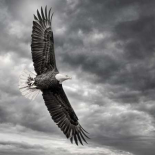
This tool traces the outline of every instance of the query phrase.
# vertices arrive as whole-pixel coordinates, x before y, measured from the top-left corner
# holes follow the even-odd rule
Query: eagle
[[[71,143],[75,142],[77,146],[79,143],[83,145],[83,142],[87,143],[86,138],[90,138],[87,136],[88,132],[79,124],[78,118],[71,105],[64,91],[62,86],[62,82],[66,80],[71,79],[71,77],[67,75],[60,74],[57,68],[56,63],[54,48],[54,41],[53,32],[51,26],[52,21],[53,13],[51,13],[51,7],[47,12],[47,5],[43,11],[42,6],[40,12],[37,9],[37,15],[34,16],[31,39],[31,50],[33,63],[36,74],[33,73],[27,70],[23,71],[19,79],[19,88],[22,94],[27,98],[34,100],[37,95],[41,92],[47,108],[53,120],[62,131],[66,137],[70,139]]]

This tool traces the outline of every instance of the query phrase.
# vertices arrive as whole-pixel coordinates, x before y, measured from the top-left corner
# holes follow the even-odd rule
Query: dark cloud
[[[133,91],[138,90],[140,95],[145,95],[147,91],[154,89],[154,70],[153,72],[154,65],[152,60],[154,55],[154,13],[152,10],[152,5],[153,1],[150,1],[146,4],[148,7],[144,7],[144,1],[118,1],[116,2],[112,1],[108,1],[102,2],[98,1],[94,3],[91,1],[87,1],[83,2],[79,2],[75,5],[75,9],[68,8],[66,12],[67,27],[68,29],[63,36],[68,36],[62,40],[56,36],[56,40],[57,46],[61,42],[62,49],[60,48],[62,52],[61,58],[63,62],[68,63],[74,68],[81,68],[81,70],[91,75],[93,74],[96,75],[96,82],[100,83],[108,83],[114,85],[122,85],[122,87],[126,87]],[[93,29],[97,29],[101,35],[102,32],[110,33],[110,38],[106,37],[96,46],[93,42],[89,44],[84,44],[85,39],[89,41],[90,37],[89,33],[93,32]],[[109,42],[114,45],[114,48],[107,49],[106,44]],[[124,97],[123,102],[128,102],[132,102],[128,97],[126,101]],[[84,35],[80,38],[78,34],[80,30]],[[138,96],[136,100],[134,98],[133,102],[138,102],[140,96]],[[122,100],[121,96],[119,93],[116,97],[120,96],[120,100]],[[89,20],[94,24],[90,24]],[[146,9],[148,8],[149,6],[150,10]],[[102,14],[98,13],[102,11]],[[86,28],[82,27],[86,25]],[[71,37],[73,39],[68,39]],[[87,9],[84,8],[87,6]],[[71,17],[74,16],[75,18]]]

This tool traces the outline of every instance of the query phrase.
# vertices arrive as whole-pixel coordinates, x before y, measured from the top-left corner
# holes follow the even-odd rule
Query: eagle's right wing
[[[54,90],[48,89],[50,90],[43,90],[43,98],[47,107],[48,111],[49,111],[51,116],[54,121],[63,132],[66,136],[68,139],[69,137],[72,143],[73,141],[73,139],[78,146],[78,142],[80,142],[83,146],[83,142],[81,141],[85,141],[87,143],[84,137],[89,138],[86,134],[88,133],[82,128],[83,127],[79,124],[77,116],[74,111],[70,104],[64,91],[61,84],[58,87],[53,89]]]
[[[44,73],[42,72],[46,72],[48,70],[52,70],[54,69],[57,73],[58,71],[56,65],[54,49],[54,42],[53,33],[51,27],[52,16],[53,14],[51,16],[51,10],[50,8],[48,15],[47,12],[47,5],[45,8],[45,14],[41,6],[41,15],[37,9],[37,16],[34,15],[33,27],[32,34],[32,40],[31,45],[33,64],[34,62],[34,68],[36,72],[38,75]]]

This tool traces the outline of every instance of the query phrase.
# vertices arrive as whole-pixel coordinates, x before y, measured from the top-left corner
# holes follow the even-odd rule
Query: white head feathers
[[[63,81],[70,79],[72,79],[70,76],[61,74],[56,74],[55,77],[59,82],[61,85]]]

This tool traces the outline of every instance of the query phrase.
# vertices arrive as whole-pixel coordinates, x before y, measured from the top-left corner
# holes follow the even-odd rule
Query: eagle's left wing
[[[53,32],[51,27],[52,17],[51,13],[51,9],[50,8],[48,15],[47,12],[47,7],[46,5],[45,10],[44,12],[41,6],[41,14],[37,9],[37,16],[34,15],[33,27],[32,34],[31,51],[32,49],[32,56],[35,72],[39,75],[48,70],[56,70],[54,71],[58,72],[56,65],[55,55],[54,48],[54,43]]]
[[[49,111],[51,116],[54,121],[63,132],[66,136],[67,138],[71,138],[70,139],[73,144],[73,138],[75,142],[78,146],[78,142],[79,142],[83,145],[82,141],[84,141],[87,143],[85,139],[85,137],[89,138],[86,134],[87,132],[83,129],[81,125],[79,124],[78,119],[66,96],[61,84],[56,88],[47,90],[43,90],[43,97],[48,110]]]

